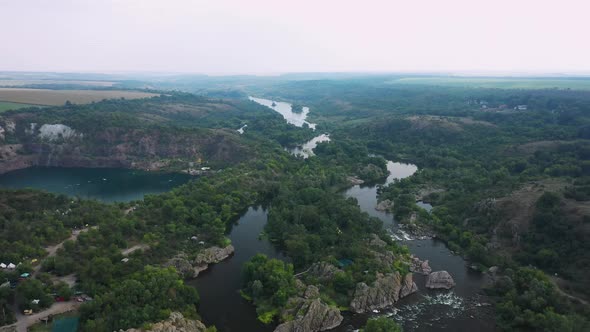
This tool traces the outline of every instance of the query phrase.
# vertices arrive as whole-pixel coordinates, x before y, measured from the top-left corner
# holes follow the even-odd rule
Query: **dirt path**
[[[55,245],[46,247],[45,250],[46,250],[48,254],[45,258],[46,259],[55,256],[60,248],[63,248],[65,242],[69,240],[73,241],[77,239],[80,234],[86,232],[91,229],[95,229],[99,226],[94,226],[90,227],[78,230],[73,230],[72,235],[63,241]],[[33,276],[35,276],[40,272],[41,266],[40,262],[38,265],[33,268]]]
[[[47,309],[29,316],[24,315],[18,310],[15,311],[17,322],[11,326],[16,327],[16,332],[27,332],[28,328],[33,325],[37,323],[41,322],[42,319],[47,317],[51,315],[55,315],[77,310],[81,303],[74,301],[70,301],[66,302],[59,302],[55,303]]]
[[[560,283],[564,281],[561,279],[557,277],[553,276],[549,279],[553,282],[557,291],[562,295],[576,302],[582,303],[582,304],[587,306],[590,304],[588,301],[565,292],[564,290],[560,288]]]
[[[135,251],[140,250],[146,251],[149,247],[147,244],[138,244],[123,250],[122,249],[121,254],[124,256],[126,256],[130,254]]]

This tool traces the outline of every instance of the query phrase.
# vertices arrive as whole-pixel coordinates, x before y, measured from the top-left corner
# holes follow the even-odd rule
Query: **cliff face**
[[[400,299],[413,293],[418,290],[411,273],[407,274],[402,278],[399,272],[384,274],[377,274],[377,280],[370,286],[362,282],[357,284],[350,306],[351,311],[355,313],[362,313],[369,312],[376,309],[382,309],[392,305]]]
[[[58,123],[42,124],[35,122],[42,120],[31,116],[19,116],[12,119],[0,119],[0,174],[13,170],[34,166],[89,167],[117,167],[149,170],[180,169],[188,168],[190,163],[200,160],[219,164],[239,162],[249,156],[248,148],[244,145],[237,134],[230,130],[214,129],[200,129],[176,131],[166,128],[150,128],[132,129],[114,126],[86,131]]]
[[[206,330],[206,326],[204,324],[197,320],[186,319],[181,313],[177,312],[172,312],[169,319],[164,321],[153,324],[152,327],[146,330],[142,329],[129,329],[124,332],[203,332]],[[122,330],[119,332],[123,332]]]
[[[295,297],[290,299],[282,315],[284,317],[294,317],[293,319],[279,325],[273,332],[312,332],[329,330],[339,326],[343,319],[343,317],[337,308],[331,307],[322,301],[319,297],[319,291],[317,287],[310,285],[305,290],[304,294],[300,297]]]

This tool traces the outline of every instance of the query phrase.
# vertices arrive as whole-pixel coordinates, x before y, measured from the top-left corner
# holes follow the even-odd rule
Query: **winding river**
[[[430,239],[414,239],[401,228],[389,214],[375,210],[377,202],[377,187],[414,174],[418,170],[415,165],[390,162],[386,165],[390,174],[382,184],[357,185],[346,190],[345,195],[356,199],[362,211],[383,221],[391,236],[409,247],[411,252],[422,259],[428,259],[433,270],[448,270],[458,285],[450,291],[431,291],[425,289],[425,277],[413,274],[420,291],[399,301],[394,307],[371,315],[386,315],[404,325],[404,331],[475,331],[484,332],[494,330],[493,320],[490,315],[490,311],[478,294],[482,281],[482,274],[469,270],[461,257],[453,254],[441,241]],[[242,265],[258,252],[274,258],[288,260],[267,241],[258,239],[267,220],[267,211],[260,207],[251,207],[234,225],[229,236],[236,251],[231,258],[213,266],[189,283],[198,289],[201,299],[199,311],[206,325],[214,324],[221,331],[227,332],[248,331],[272,331],[275,326],[266,326],[257,321],[255,307],[240,296]],[[145,194],[162,192],[184,183],[190,179],[188,175],[174,174],[148,173],[131,170],[112,169],[30,168],[0,175],[0,187],[11,187],[16,188],[31,187],[74,196],[97,199],[107,202],[127,201],[141,199]],[[316,128],[306,120],[310,108],[304,108],[303,113],[292,113],[290,104],[277,102],[272,106],[273,101],[250,97],[254,101],[262,104],[282,114],[286,121],[295,125]],[[352,331],[362,326],[368,317],[367,315],[345,315],[345,321],[335,331]],[[313,156],[313,149],[319,142],[329,140],[328,135],[321,135],[290,153],[307,157]],[[433,207],[420,201],[420,206],[428,210]]]
[[[391,214],[376,210],[378,185],[387,185],[397,179],[405,178],[414,174],[418,169],[415,165],[388,161],[387,166],[389,174],[384,182],[370,185],[354,185],[343,194],[356,199],[362,211],[383,221],[384,225],[392,237],[407,246],[413,254],[424,260],[428,259],[433,271],[446,270],[452,275],[457,285],[450,291],[430,290],[425,289],[425,277],[414,273],[415,281],[419,288],[418,292],[399,301],[394,307],[374,314],[388,316],[403,325],[405,331],[476,331],[483,332],[495,330],[492,313],[485,300],[479,293],[484,279],[481,273],[470,270],[463,259],[449,250],[443,242],[435,239],[414,239],[398,225]],[[334,330],[338,331],[352,331],[364,325],[368,315],[347,315],[343,324]],[[292,110],[289,103],[281,103],[280,111],[272,107],[273,101],[259,98],[250,97],[250,99],[279,112],[287,119],[297,115],[284,114],[288,110]],[[309,150],[305,157],[313,156],[313,149],[320,140],[319,136],[302,145]],[[416,202],[419,206],[430,212],[432,205],[422,202]],[[302,148],[290,151],[295,155],[301,155]],[[309,108],[300,120],[305,121]]]

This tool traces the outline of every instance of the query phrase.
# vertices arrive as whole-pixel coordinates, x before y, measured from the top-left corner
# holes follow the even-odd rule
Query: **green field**
[[[10,102],[0,101],[0,113],[4,112],[4,111],[22,108],[30,107],[34,106],[38,107],[38,105],[24,104],[20,103],[16,103]]]
[[[487,88],[518,89],[550,89],[554,88],[563,89],[586,90],[590,90],[590,78],[520,78],[498,77],[407,77],[389,81],[388,83],[395,84],[428,85],[445,86]]]

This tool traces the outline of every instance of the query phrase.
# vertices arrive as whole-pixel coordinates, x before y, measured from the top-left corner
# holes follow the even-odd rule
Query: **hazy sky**
[[[590,0],[378,0],[312,0],[243,0],[239,1],[205,0],[0,0],[0,70],[40,71],[130,71],[213,73],[271,73],[311,71],[511,71],[571,72],[590,71]]]

